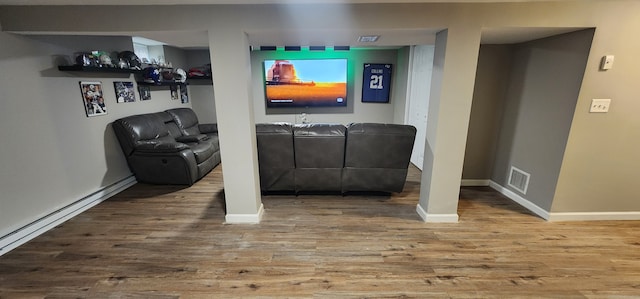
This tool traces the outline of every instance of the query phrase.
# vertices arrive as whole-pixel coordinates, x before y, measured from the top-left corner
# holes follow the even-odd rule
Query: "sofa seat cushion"
[[[343,193],[355,191],[397,192],[402,192],[406,179],[408,169],[370,168],[360,168],[347,167],[343,168],[342,186]]]
[[[323,191],[340,192],[342,189],[342,185],[341,181],[343,168],[297,168],[295,171],[295,192],[305,192],[309,191],[313,192],[318,191]]]
[[[202,141],[204,142],[194,143],[189,143],[187,144],[194,154],[196,159],[196,163],[198,164],[202,163],[212,157],[214,153],[214,147],[212,143],[208,141]]]

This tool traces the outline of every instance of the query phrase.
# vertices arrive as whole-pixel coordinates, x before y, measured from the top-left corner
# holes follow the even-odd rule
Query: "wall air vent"
[[[379,38],[381,36],[377,35],[362,35],[364,36],[359,36],[358,41],[360,42],[367,43],[371,43],[376,42]]]
[[[523,194],[526,194],[530,178],[530,174],[523,171],[511,165],[510,176],[509,174],[508,185],[512,187]]]

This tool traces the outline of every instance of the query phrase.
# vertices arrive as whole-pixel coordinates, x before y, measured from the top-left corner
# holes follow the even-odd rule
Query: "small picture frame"
[[[104,96],[102,87],[102,83],[98,81],[80,81],[79,83],[84,107],[87,117],[97,116],[102,115],[107,115],[107,110],[106,105],[104,100]]]
[[[180,88],[180,94],[181,102],[183,103],[187,103],[189,102],[189,98],[188,94],[187,85],[185,84],[180,84],[179,90]]]
[[[146,85],[138,85],[139,96],[141,101],[151,100],[151,94],[150,87]]]
[[[135,102],[135,90],[133,82],[118,81],[113,82],[116,96],[117,103]]]
[[[170,90],[171,100],[179,100],[180,98],[178,90],[178,86],[176,85],[170,85]]]

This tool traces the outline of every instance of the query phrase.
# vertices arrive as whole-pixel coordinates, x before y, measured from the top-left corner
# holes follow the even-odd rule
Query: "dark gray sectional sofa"
[[[161,112],[135,115],[119,119],[113,122],[112,126],[131,170],[139,182],[158,184],[168,184],[191,185],[208,173],[221,162],[216,124],[199,124],[196,114],[190,108],[177,108]]]
[[[401,192],[405,183],[411,154],[415,138],[416,130],[413,126],[404,125],[369,123],[354,123],[347,126],[339,124],[306,124],[292,125],[287,123],[256,124],[256,130],[261,188],[262,192],[350,192],[355,191],[378,192]]]

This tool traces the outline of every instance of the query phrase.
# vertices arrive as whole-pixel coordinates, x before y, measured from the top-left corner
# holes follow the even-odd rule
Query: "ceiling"
[[[249,44],[254,47],[265,46],[300,46],[323,45],[329,46],[338,45],[348,45],[352,47],[361,47],[365,48],[376,47],[395,47],[408,45],[431,44],[435,43],[435,34],[442,29],[420,30],[413,29],[409,30],[387,30],[363,31],[343,30],[339,31],[333,30],[312,30],[298,31],[294,30],[271,32],[255,32],[249,33]],[[503,27],[499,28],[484,28],[482,32],[481,44],[510,44],[524,42],[579,30],[584,28],[550,27]],[[180,48],[189,49],[208,48],[208,35],[206,31],[165,31],[163,32],[133,32],[132,35],[143,37]],[[358,37],[362,35],[381,35],[376,43],[366,43],[358,42]]]
[[[250,45],[257,47],[264,45],[274,46],[297,45],[305,46],[312,45],[348,45],[352,47],[388,47],[421,44],[433,44],[435,40],[435,34],[443,28],[434,28],[422,30],[415,29],[373,30],[362,31],[350,30],[299,30],[252,32],[248,33]],[[0,5],[185,5],[208,4],[212,5],[221,4],[296,4],[329,3],[355,4],[362,3],[443,3],[464,2],[471,3],[494,2],[539,2],[548,0],[152,0],[29,0],[0,0]],[[483,28],[481,44],[506,44],[523,42],[578,30],[583,28],[531,27],[511,27],[507,28]],[[143,37],[181,48],[187,49],[208,47],[208,35],[206,31],[163,31],[161,32],[132,32],[131,35]],[[360,43],[357,38],[362,35],[381,35],[376,43]],[[118,35],[122,33],[99,32],[95,35]],[[576,1],[574,0],[555,0],[559,1]]]
[[[306,4],[315,3],[332,4],[330,3],[345,4],[374,3],[477,3],[500,2],[542,2],[550,0],[31,0],[27,1],[23,0],[0,0],[0,5],[184,5],[229,4]],[[575,0],[554,0],[557,1],[577,1]]]

